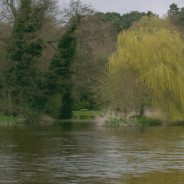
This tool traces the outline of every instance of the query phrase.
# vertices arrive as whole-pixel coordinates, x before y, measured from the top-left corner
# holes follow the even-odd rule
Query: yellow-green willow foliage
[[[112,104],[115,103],[115,106],[126,108],[126,106],[130,109],[135,110],[143,105],[154,111],[160,112],[158,117],[164,120],[173,121],[184,120],[184,57],[183,53],[184,49],[184,45],[182,40],[178,33],[162,27],[156,27],[151,29],[147,28],[140,28],[133,30],[125,31],[119,34],[117,44],[117,51],[111,58],[108,64],[108,79],[107,83],[109,96],[108,97]]]

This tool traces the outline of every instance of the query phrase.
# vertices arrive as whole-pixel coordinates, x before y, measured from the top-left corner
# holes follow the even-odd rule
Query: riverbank
[[[160,120],[156,119],[152,119],[144,117],[144,118],[135,117],[132,117],[128,118],[110,118],[103,122],[103,126],[108,127],[119,127],[136,126],[154,126],[163,125],[163,122]]]
[[[147,117],[139,118],[141,117],[132,117],[126,118],[121,116],[120,114],[111,112],[105,113],[101,111],[88,111],[82,110],[84,111],[73,111],[73,115],[72,119],[66,120],[59,120],[49,117],[51,116],[44,115],[39,124],[44,125],[50,125],[54,123],[61,123],[74,122],[72,123],[88,122],[95,123],[100,126],[111,127],[117,127],[136,126],[155,126],[159,125],[168,126],[177,125],[184,126],[184,122],[164,122],[160,120]],[[0,114],[0,125],[4,125],[8,126],[11,125],[24,124],[24,122],[22,119],[15,117],[11,117],[4,115]]]
[[[100,126],[111,127],[116,127],[135,126],[140,126],[138,125],[147,126],[145,125],[154,126],[161,125],[164,123],[160,120],[154,119],[144,117],[144,118],[135,117],[131,117],[127,118],[123,117],[118,113],[111,112],[105,113],[101,111],[75,111],[74,110],[72,119],[68,120],[56,120],[55,122],[59,123],[63,123],[72,122],[76,123],[84,121],[85,122],[93,122]]]
[[[17,117],[12,117],[1,114],[0,115],[0,125],[7,125],[18,124],[23,123],[23,120]]]
[[[95,123],[96,121],[96,117],[101,116],[102,114],[102,112],[100,111],[88,111],[85,110],[81,111],[73,111],[73,115],[71,119],[65,120],[60,120],[56,119],[55,122],[58,123],[63,123],[72,122],[76,123],[85,122],[90,122]]]
[[[159,126],[157,125],[164,126],[174,126],[172,125],[179,126],[184,126],[184,122],[163,122],[162,120],[145,117],[139,118],[141,117],[130,117],[128,118],[122,117],[120,113],[109,112],[95,111],[88,111],[82,110],[84,111],[73,111],[73,116],[71,119],[63,120],[54,119],[46,115],[44,117],[40,123],[40,124],[44,125],[56,123],[67,123],[71,122],[74,123],[78,123],[85,122],[85,123],[89,122],[94,123],[98,126],[113,127],[118,127],[137,126]]]
[[[101,116],[102,114],[102,112],[100,111],[73,111],[73,115],[72,119],[80,120],[79,119],[81,120],[84,119],[92,120],[96,118],[97,116]]]

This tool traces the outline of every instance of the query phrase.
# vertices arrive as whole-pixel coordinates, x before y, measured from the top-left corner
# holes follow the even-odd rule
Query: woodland
[[[43,114],[48,115],[56,119],[71,119],[73,110],[99,110],[110,109],[114,111],[122,112],[125,116],[131,112],[135,112],[137,116],[143,117],[146,111],[151,112],[155,117],[163,120],[176,121],[180,121],[184,120],[184,41],[183,35],[184,31],[184,7],[179,8],[176,4],[171,4],[165,17],[161,18],[152,11],[144,12],[133,11],[126,14],[122,14],[115,12],[99,12],[90,5],[82,3],[80,0],[72,0],[66,5],[59,5],[56,0],[2,0],[0,6],[0,113],[4,115],[23,118],[31,122],[39,121]]]

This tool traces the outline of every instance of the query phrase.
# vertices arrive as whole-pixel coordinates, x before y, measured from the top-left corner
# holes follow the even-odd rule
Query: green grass
[[[97,116],[101,115],[103,113],[99,111],[73,111],[73,119],[93,119]]]
[[[13,123],[18,123],[22,121],[23,120],[18,119],[20,118],[15,117],[11,117],[1,114],[0,115],[0,124],[10,123],[8,124]]]
[[[131,117],[133,118],[127,118],[129,119],[123,118],[111,118],[106,121],[105,124],[106,127],[114,127],[129,126],[136,125],[134,126],[143,125],[161,125],[162,123],[162,121],[161,120],[157,120],[153,119],[145,118]],[[93,120],[96,116],[100,116],[104,113],[100,111],[87,111],[83,110],[85,111],[73,111],[73,116],[71,120]],[[57,122],[63,122],[63,120],[57,120]]]
[[[137,122],[138,126],[139,124],[142,125],[162,125],[162,121],[161,120],[146,118],[135,118]]]
[[[146,118],[137,118],[133,117],[135,118],[131,118],[127,121],[125,118],[115,119],[117,118],[111,119],[110,119],[106,122],[106,126],[118,127],[124,125],[122,124],[129,125],[127,124],[144,125],[161,125],[163,121],[154,119]],[[78,120],[82,119],[86,119],[88,120],[93,119],[97,116],[103,115],[101,111],[73,111],[73,115],[72,119],[76,119]]]

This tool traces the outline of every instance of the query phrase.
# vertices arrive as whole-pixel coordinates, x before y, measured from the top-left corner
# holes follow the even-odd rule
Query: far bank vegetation
[[[172,4],[165,19],[161,19],[152,12],[139,12],[135,11],[122,15],[115,12],[111,12],[103,13],[93,9],[90,5],[82,3],[80,0],[71,0],[68,5],[59,7],[57,1],[33,0],[2,0],[0,12],[0,113],[6,115],[23,119],[27,119],[31,122],[39,121],[42,116],[46,114],[56,119],[71,119],[74,111],[87,110],[100,111],[106,109],[123,114],[122,117],[135,116],[142,118],[147,114],[152,118],[159,119],[163,121],[184,121],[184,116],[183,108],[184,104],[184,91],[183,44],[184,9]]]

